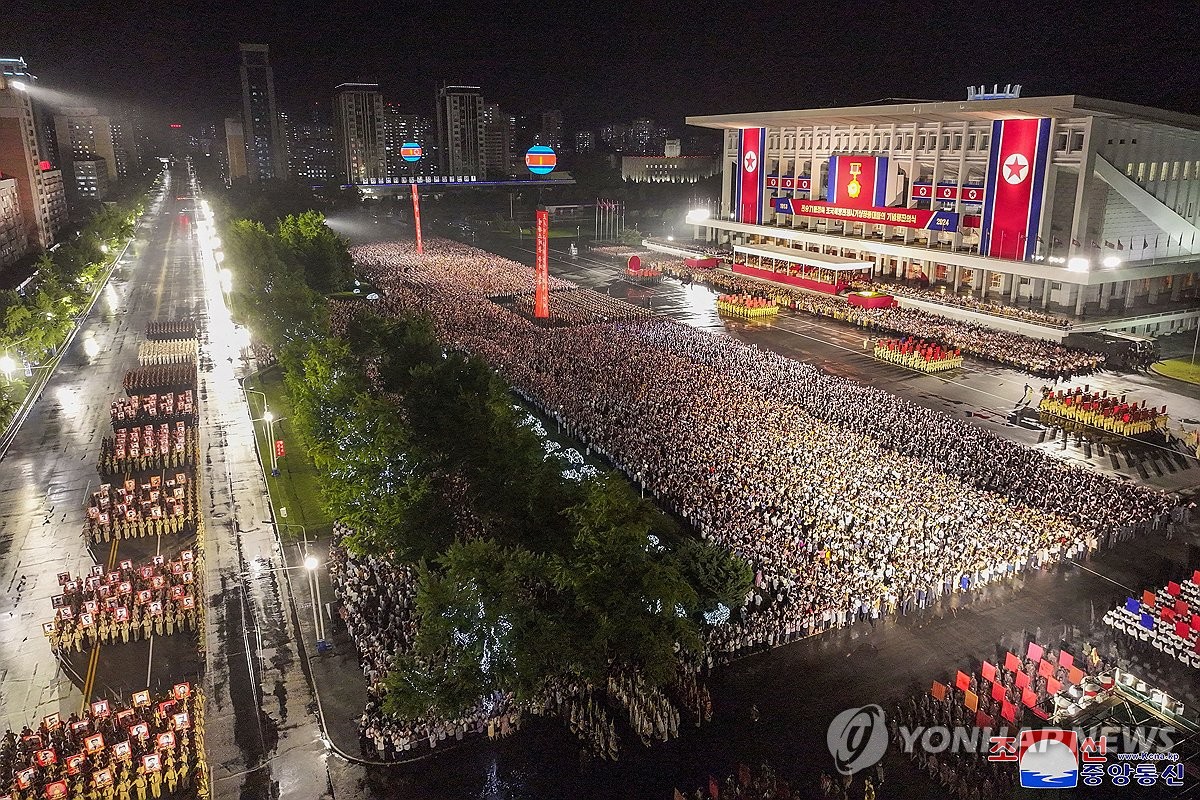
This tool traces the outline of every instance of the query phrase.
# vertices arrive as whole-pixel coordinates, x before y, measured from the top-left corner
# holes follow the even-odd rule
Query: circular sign
[[[641,258],[637,255],[631,255],[628,260],[627,267],[630,271],[639,271],[641,268]]]
[[[405,162],[414,162],[418,161],[422,158],[423,152],[421,145],[416,142],[405,142],[401,147],[400,153],[402,158]]]
[[[541,175],[547,174],[553,171],[556,165],[557,157],[552,148],[542,145],[535,145],[526,152],[525,163],[531,173]]]

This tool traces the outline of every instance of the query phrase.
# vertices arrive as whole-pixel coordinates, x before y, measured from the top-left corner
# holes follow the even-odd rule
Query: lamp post
[[[321,605],[321,598],[319,582],[317,571],[320,565],[319,559],[309,551],[306,528],[303,524],[291,523],[282,523],[275,521],[276,527],[299,528],[302,532],[302,547],[298,544],[303,561],[303,565],[309,581],[310,596],[313,600],[314,631],[318,642],[323,641],[325,637],[323,622],[323,615],[320,611]]]
[[[30,339],[32,336],[26,336],[14,342],[9,343],[6,347],[4,356],[0,356],[0,372],[4,373],[6,380],[11,380],[11,374],[16,368],[16,363],[9,352],[9,348],[14,347]]]

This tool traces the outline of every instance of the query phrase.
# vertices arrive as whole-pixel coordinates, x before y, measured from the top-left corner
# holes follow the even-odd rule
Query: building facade
[[[480,177],[484,175],[484,150],[483,99],[480,88],[476,86],[448,86],[439,89],[437,101],[437,128],[443,174],[455,176],[473,176]]]
[[[398,108],[386,103],[384,110],[384,136],[388,181],[400,181],[412,176],[437,174],[439,170],[434,122],[430,117],[404,113]],[[421,147],[422,153],[420,160],[413,162],[405,161],[401,152],[403,145],[413,141]]]
[[[721,213],[699,224],[717,238],[737,243],[763,244],[870,260],[876,277],[912,279],[994,300],[1027,303],[1081,317],[1087,309],[1107,314],[1186,300],[1195,292],[1200,255],[1200,118],[1151,108],[1070,95],[1047,97],[1001,96],[984,99],[690,117],[687,124],[723,130]]]
[[[576,153],[581,154],[586,154],[592,152],[595,148],[595,133],[591,130],[580,130],[575,132],[574,141],[574,148]]]
[[[0,73],[0,176],[15,179],[23,221],[26,226],[28,248],[45,250],[54,245],[68,217],[62,172],[41,154],[39,132],[29,94],[16,87],[8,77]]]
[[[622,156],[621,161],[622,180],[636,183],[695,183],[718,174],[721,169],[719,161],[715,158],[703,156]]]
[[[562,150],[562,112],[558,110],[546,110],[541,113],[541,129],[537,139],[538,144],[549,146],[557,152]]]
[[[497,179],[509,177],[512,173],[513,153],[510,117],[504,115],[498,104],[484,104],[483,119],[484,139],[483,160],[483,175],[489,178]]]
[[[246,151],[245,160],[249,179],[253,182],[287,178],[287,162],[286,143],[282,130],[275,97],[272,68],[269,62],[269,45],[240,43],[240,72],[243,107],[243,133]]]
[[[246,147],[243,122],[240,118],[230,117],[224,120],[226,151],[226,182],[230,183],[248,178],[246,159]]]
[[[388,173],[384,133],[384,104],[377,84],[361,83],[344,83],[335,88],[333,103],[335,120],[334,131],[338,177],[349,184],[376,184],[386,182]]]
[[[109,174],[109,167],[104,158],[95,155],[77,157],[72,161],[71,168],[74,181],[73,186],[73,192],[77,198],[88,200],[103,200],[108,194],[110,189]]]
[[[79,199],[101,199],[107,195],[109,184],[119,178],[114,135],[108,116],[102,115],[94,108],[61,108],[54,118],[59,155],[62,160],[61,169],[69,176],[68,193],[71,197]],[[103,176],[99,175],[98,169],[103,172]]]
[[[289,162],[291,176],[297,180],[301,180],[314,185],[319,184],[324,185],[336,179],[334,166],[335,156],[334,125],[315,118],[308,121],[295,123],[290,127],[289,142]]]
[[[22,259],[30,252],[29,241],[29,232],[22,213],[19,187],[16,179],[0,176],[0,270],[9,267]]]

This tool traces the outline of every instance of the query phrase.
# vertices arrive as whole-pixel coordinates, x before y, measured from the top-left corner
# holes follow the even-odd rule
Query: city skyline
[[[378,82],[384,95],[408,113],[432,114],[434,93],[442,83],[485,83],[488,100],[507,110],[560,109],[574,127],[590,127],[615,119],[651,116],[675,125],[686,115],[729,110],[730,96],[754,98],[742,111],[857,104],[901,93],[931,100],[957,99],[967,84],[1019,82],[1032,94],[1077,93],[1195,113],[1198,102],[1186,82],[1144,82],[1143,74],[1184,74],[1196,51],[1184,37],[1186,5],[1170,2],[1156,10],[1162,25],[1127,32],[1125,48],[1087,48],[1079,45],[1107,27],[1107,15],[1024,4],[1008,7],[1003,17],[983,11],[966,18],[941,18],[934,29],[914,10],[896,10],[887,27],[862,12],[822,7],[801,21],[765,6],[736,14],[710,9],[676,19],[645,3],[607,10],[604,17],[521,6],[501,19],[488,18],[485,8],[462,2],[435,15],[395,15],[316,5],[304,15],[262,4],[248,4],[237,13],[183,5],[155,7],[151,26],[143,9],[114,9],[110,24],[142,31],[142,38],[120,49],[82,49],[73,34],[86,24],[82,12],[52,12],[26,0],[8,5],[20,23],[0,44],[11,54],[24,55],[45,83],[82,95],[113,86],[114,99],[146,106],[154,116],[197,125],[222,116],[241,100],[237,85],[217,77],[237,70],[237,41],[257,41],[271,46],[280,109],[301,108],[344,82]],[[791,60],[785,42],[810,40],[812,28],[827,32],[818,57],[806,59],[804,70],[780,69]],[[187,61],[169,60],[176,40],[190,43]],[[461,26],[462,19],[487,19],[488,24],[469,31]],[[888,32],[912,28],[919,35],[903,42]],[[1126,68],[1129,50],[1140,52],[1138,71]],[[1012,41],[1039,40],[1039,48],[1010,47]],[[939,65],[937,70],[924,69],[922,52]],[[394,36],[367,33],[399,28]],[[406,25],[421,34],[406,38]],[[1052,35],[1070,28],[1072,36]]]

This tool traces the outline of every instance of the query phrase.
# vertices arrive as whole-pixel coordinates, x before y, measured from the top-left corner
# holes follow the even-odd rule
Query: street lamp
[[[313,554],[309,552],[306,527],[304,525],[293,523],[282,523],[277,520],[273,523],[278,527],[299,528],[302,532],[303,547],[300,551],[303,557],[303,567],[309,580],[310,596],[313,600],[314,632],[318,642],[324,641],[325,637],[323,618],[319,580],[317,573],[320,563],[319,559]],[[301,548],[299,542],[296,547]]]

